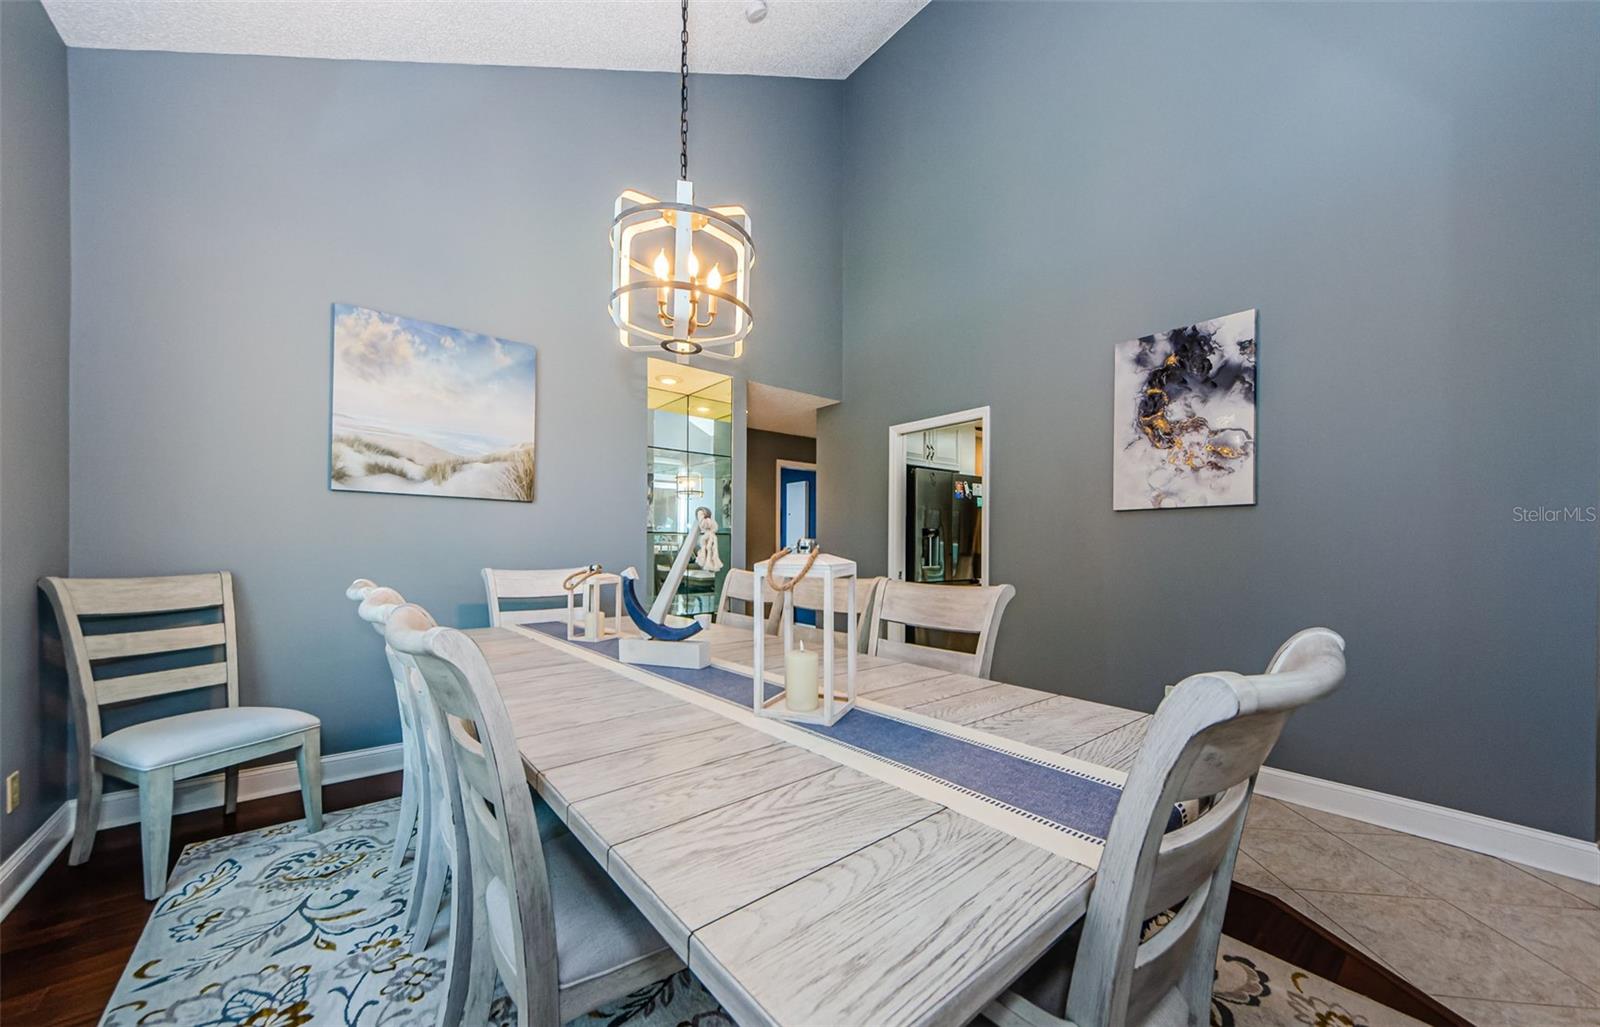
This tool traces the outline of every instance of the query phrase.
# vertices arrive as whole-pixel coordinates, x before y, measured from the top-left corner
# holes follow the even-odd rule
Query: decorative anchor
[[[622,638],[618,655],[624,662],[698,669],[708,666],[710,661],[709,643],[705,639],[692,637],[702,632],[703,626],[698,620],[679,628],[666,623],[666,616],[704,529],[701,521],[687,533],[665,580],[647,614],[637,598],[635,585],[639,573],[631,567],[623,572],[622,592],[625,611],[646,638]]]

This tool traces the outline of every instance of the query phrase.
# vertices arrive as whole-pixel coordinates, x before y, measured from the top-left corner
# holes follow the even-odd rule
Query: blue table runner
[[[1049,763],[1006,748],[1006,740],[995,736],[993,744],[945,731],[925,722],[898,718],[883,708],[866,709],[858,705],[830,727],[791,721],[783,722],[931,781],[935,781],[1067,836],[1102,847],[1122,792],[1112,770],[1096,775],[1088,764],[1083,771]],[[650,665],[624,664],[751,711],[751,674],[715,665],[700,670]],[[594,643],[569,643],[574,647],[621,664],[618,639]],[[566,625],[560,622],[535,622],[524,626],[566,643]],[[766,686],[769,699],[783,690],[769,680]]]

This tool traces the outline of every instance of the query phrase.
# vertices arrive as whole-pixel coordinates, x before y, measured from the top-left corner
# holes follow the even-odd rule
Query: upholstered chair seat
[[[95,756],[133,770],[146,771],[183,762],[194,758],[299,734],[319,726],[319,718],[297,710],[273,707],[232,707],[210,709],[143,722],[107,734],[91,747]]]
[[[544,853],[553,907],[559,988],[565,991],[619,972],[635,964],[667,957],[667,944],[571,833],[544,842]],[[511,898],[502,879],[495,877],[485,888],[487,912],[494,943],[505,960],[513,959],[515,942],[510,917]]]

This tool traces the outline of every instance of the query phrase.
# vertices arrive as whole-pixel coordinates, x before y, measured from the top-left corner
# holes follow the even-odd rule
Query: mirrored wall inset
[[[731,548],[733,489],[732,464],[732,378],[712,372],[653,358],[648,361],[647,545],[652,595],[664,581],[687,533],[706,516],[715,522],[716,552],[703,545],[692,558],[669,612],[684,617],[714,612]]]

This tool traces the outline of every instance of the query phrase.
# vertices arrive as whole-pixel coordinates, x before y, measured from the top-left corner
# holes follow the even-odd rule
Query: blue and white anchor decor
[[[636,595],[637,571],[631,567],[623,572],[620,589],[624,606],[630,618],[643,634],[642,638],[624,637],[620,640],[619,657],[625,663],[693,669],[702,669],[710,665],[710,647],[708,641],[699,635],[704,626],[697,620],[681,625],[668,624],[667,612],[682,580],[691,554],[695,551],[706,523],[715,523],[703,520],[687,533],[669,572],[648,612],[644,610]]]
[[[852,560],[821,553],[813,539],[801,539],[793,551],[782,550],[770,560],[757,563],[753,571],[758,583],[764,578],[780,597],[784,675],[784,685],[781,689],[765,681],[764,620],[754,618],[753,685],[752,710],[759,716],[830,726],[855,707],[857,635],[856,585],[857,567]],[[808,649],[796,638],[794,588],[807,577],[820,583],[822,598],[816,633],[817,647]],[[835,672],[837,599],[842,591],[846,616],[844,681],[841,689]]]

